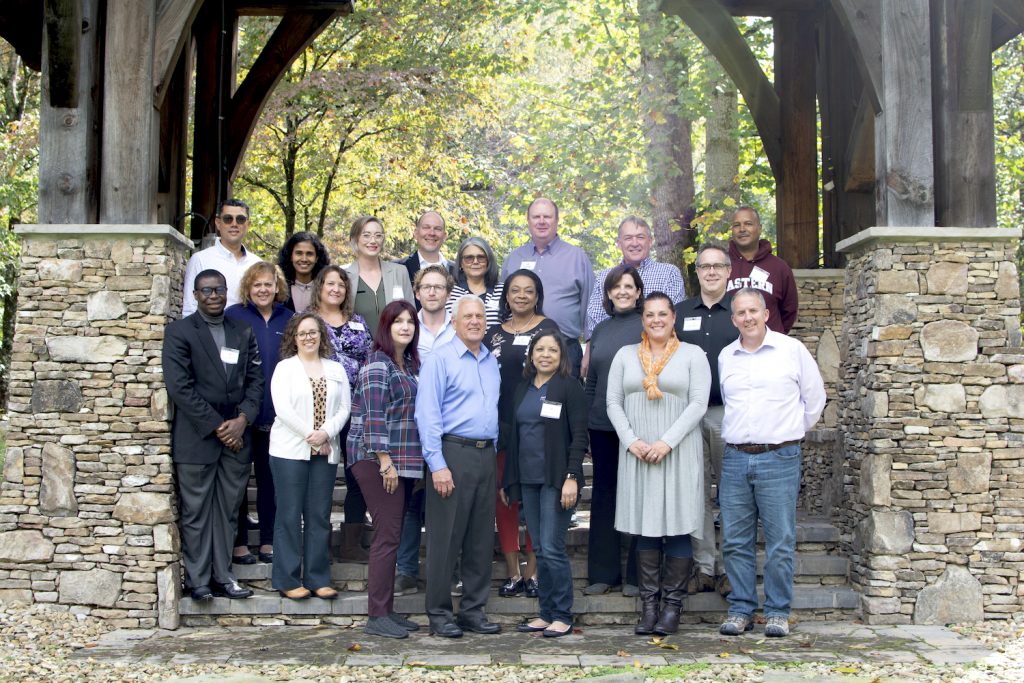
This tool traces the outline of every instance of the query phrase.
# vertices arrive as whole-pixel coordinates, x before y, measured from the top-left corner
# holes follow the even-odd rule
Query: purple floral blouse
[[[332,359],[342,364],[345,369],[351,392],[355,391],[360,367],[365,363],[372,340],[371,334],[365,321],[359,314],[353,314],[349,321],[339,327],[327,326],[330,338],[330,342],[334,352]]]

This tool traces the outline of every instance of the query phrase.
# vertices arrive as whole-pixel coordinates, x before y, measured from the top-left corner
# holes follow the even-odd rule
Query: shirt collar
[[[742,352],[748,354],[755,354],[766,348],[776,348],[778,345],[778,341],[777,337],[781,334],[770,329],[767,329],[765,337],[759,347],[752,351],[748,351],[742,344],[742,337],[740,336],[736,341],[737,348],[734,352]]]
[[[419,261],[421,268],[426,266],[433,265],[442,265],[447,267],[449,265],[449,261],[440,253],[438,255],[439,260],[435,263],[431,262],[426,259],[421,251],[417,250],[417,257]]]
[[[480,354],[474,357],[462,340],[456,335],[451,339],[451,344],[453,344],[457,354],[460,357],[468,354],[478,362],[482,361],[490,352],[486,346],[482,342],[480,345]]]
[[[556,234],[555,238],[547,245],[546,250],[542,253],[552,253],[559,247],[555,246],[560,242],[561,242],[560,237]],[[531,239],[529,243],[530,246],[534,255],[537,255],[541,253],[538,250],[535,242]]]
[[[452,318],[450,312],[449,314],[446,309],[444,323],[441,329],[442,332],[449,327],[452,322]],[[423,311],[422,309],[417,313],[417,317],[422,328],[425,323],[423,316]]]
[[[215,239],[214,248],[220,251],[224,256],[233,260],[237,260],[234,254],[225,247],[221,242],[221,238],[218,235]],[[247,251],[243,244],[241,246],[242,258],[244,259],[247,255]]]
[[[634,266],[638,271],[642,271],[654,262],[654,258],[649,255],[644,259],[636,266]],[[625,265],[625,261],[623,258],[620,264]]]

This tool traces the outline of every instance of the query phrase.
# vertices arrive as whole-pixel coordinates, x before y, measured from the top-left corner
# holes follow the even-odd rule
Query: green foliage
[[[997,199],[997,219],[1000,226],[1021,228],[1024,224],[1024,35],[1020,35],[993,53],[993,73]]]

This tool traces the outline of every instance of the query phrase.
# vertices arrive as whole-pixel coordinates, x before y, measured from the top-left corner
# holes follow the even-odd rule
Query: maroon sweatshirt
[[[798,306],[798,294],[794,276],[790,266],[782,259],[772,254],[772,248],[769,241],[760,239],[754,259],[748,260],[741,255],[734,241],[729,241],[729,254],[731,261],[731,272],[727,288],[729,292],[749,287],[761,291],[764,296],[769,314],[767,328],[787,335],[797,320]]]

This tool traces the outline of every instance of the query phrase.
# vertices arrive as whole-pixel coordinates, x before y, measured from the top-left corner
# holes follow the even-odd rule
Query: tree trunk
[[[737,110],[738,104],[736,87],[711,55],[707,55],[706,63],[711,87],[709,94],[709,111],[706,123],[706,165],[705,188],[708,222],[704,225],[705,235],[728,231],[732,212],[739,202],[739,150]]]
[[[645,116],[646,156],[651,187],[652,227],[659,260],[682,266],[682,253],[693,241],[690,231],[695,193],[692,162],[691,121],[679,93],[687,83],[688,64],[685,49],[675,30],[667,35],[667,19],[658,11],[656,0],[641,0],[639,4],[642,81],[640,94]]]

